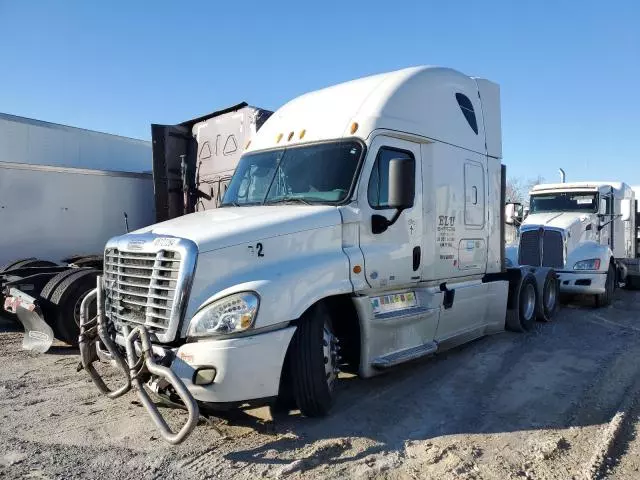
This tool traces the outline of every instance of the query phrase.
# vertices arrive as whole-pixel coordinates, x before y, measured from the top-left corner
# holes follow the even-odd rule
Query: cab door
[[[423,230],[422,207],[422,174],[420,144],[387,136],[379,135],[371,143],[361,177],[361,183],[358,189],[358,205],[361,209],[362,217],[360,236],[360,245],[364,258],[366,279],[371,288],[382,289],[414,284],[420,281],[423,256],[422,248]],[[388,207],[388,175],[389,161],[396,158],[408,158],[414,160],[415,174],[415,192],[413,206],[403,211],[395,223],[380,233],[373,233],[371,218],[375,215],[381,215],[391,220],[397,210]]]

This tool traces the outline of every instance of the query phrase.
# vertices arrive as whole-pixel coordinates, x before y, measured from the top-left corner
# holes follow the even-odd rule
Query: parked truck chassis
[[[0,273],[0,304],[8,314],[14,314],[24,327],[25,333],[22,348],[43,353],[51,347],[55,337],[71,345],[77,344],[80,315],[80,305],[86,295],[93,287],[95,280],[102,268],[102,257],[93,255],[89,256],[76,255],[65,259],[61,265],[33,258],[19,260],[5,266]]]

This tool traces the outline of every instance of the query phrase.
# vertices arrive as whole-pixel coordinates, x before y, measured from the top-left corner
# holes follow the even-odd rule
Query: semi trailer
[[[555,269],[559,278],[561,292],[592,295],[597,306],[608,306],[612,301],[614,292],[620,282],[632,289],[640,285],[640,272],[638,268],[638,244],[637,203],[634,190],[625,183],[617,182],[594,181],[536,185],[530,193],[530,212],[520,227],[519,244],[507,247],[507,262],[511,265],[549,266]],[[506,219],[513,224],[513,217]]]
[[[240,145],[246,144],[270,112],[241,104],[175,125],[152,125],[153,150],[148,142],[6,115],[0,116],[0,136],[6,141],[0,145],[0,160],[0,170],[0,224],[6,226],[0,239],[0,273],[0,307],[4,307],[4,314],[15,315],[25,329],[23,348],[45,352],[56,338],[72,345],[77,345],[79,330],[79,307],[86,294],[95,287],[95,278],[103,269],[103,246],[114,235],[198,210],[217,207],[219,194],[212,186],[223,188],[239,159]],[[107,167],[126,170],[100,170]]]
[[[334,399],[336,379],[341,369],[348,369],[370,378],[400,364],[503,330],[529,331],[537,319],[549,321],[555,314],[558,284],[552,267],[506,267],[504,234],[505,168],[501,163],[502,152],[499,85],[441,67],[416,67],[354,80],[297,97],[271,115],[245,148],[219,208],[186,215],[110,239],[104,250],[104,271],[81,306],[81,362],[100,391],[114,399],[134,388],[166,441],[179,444],[195,428],[200,411],[268,403],[313,417],[328,414]],[[187,420],[178,431],[169,428],[147,390],[187,409]],[[106,386],[93,363],[102,359],[122,371],[122,383],[116,390]],[[97,304],[97,316],[91,313],[91,303]]]

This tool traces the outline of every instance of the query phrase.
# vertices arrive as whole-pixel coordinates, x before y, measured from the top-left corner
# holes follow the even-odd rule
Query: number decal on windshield
[[[262,243],[257,243],[256,247],[257,251],[257,253],[258,257],[262,257],[264,256],[263,251],[263,247]]]

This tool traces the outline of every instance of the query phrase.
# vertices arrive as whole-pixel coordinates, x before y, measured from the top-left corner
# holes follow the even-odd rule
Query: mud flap
[[[5,300],[4,308],[8,311],[16,314],[24,329],[24,335],[22,345],[22,349],[43,353],[49,350],[54,340],[54,335],[52,329],[45,321],[41,310],[34,298],[16,289],[10,289],[9,295]]]

